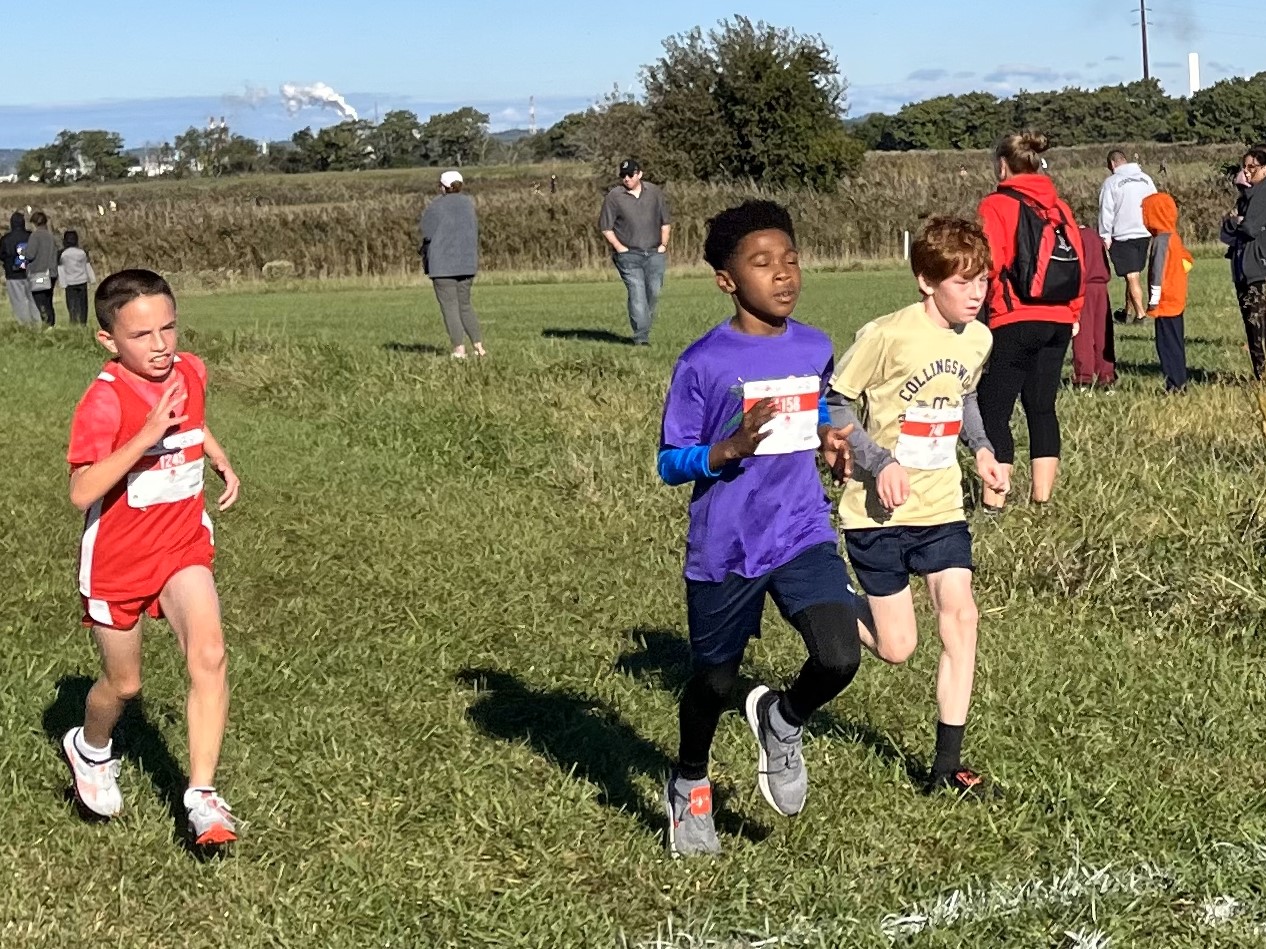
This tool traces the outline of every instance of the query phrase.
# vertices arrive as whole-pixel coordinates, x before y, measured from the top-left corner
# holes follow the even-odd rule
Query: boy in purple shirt
[[[703,256],[715,268],[717,284],[734,301],[735,315],[689,346],[676,363],[666,400],[658,462],[660,476],[670,485],[693,482],[685,562],[688,620],[693,672],[680,701],[680,756],[665,786],[669,849],[673,856],[719,853],[707,770],[714,733],[733,689],[748,640],[759,633],[766,592],[805,641],[809,658],[792,684],[780,693],[759,685],[746,697],[746,716],[758,744],[758,783],[764,798],[780,813],[793,816],[804,807],[808,779],[801,753],[803,722],[850,684],[860,664],[859,617],[864,606],[850,587],[814,454],[820,451],[838,482],[849,475],[848,429],[831,428],[823,397],[834,369],[832,344],[823,332],[790,319],[800,292],[801,276],[789,212],[771,201],[749,201],[710,220]]]

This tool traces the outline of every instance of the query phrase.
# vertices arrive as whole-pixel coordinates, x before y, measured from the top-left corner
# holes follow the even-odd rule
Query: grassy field
[[[451,362],[433,298],[426,288],[190,296],[181,307],[186,345],[205,357],[212,371],[211,421],[244,481],[242,502],[216,521],[234,703],[220,786],[244,822],[243,841],[228,859],[199,861],[173,841],[184,751],[182,662],[163,626],[151,627],[144,698],[121,727],[126,815],[109,827],[79,823],[63,797],[67,779],[54,740],[79,718],[95,661],[78,621],[73,569],[79,522],[65,495],[64,453],[71,408],[103,359],[85,332],[0,330],[0,472],[5,488],[0,597],[0,945],[7,947],[816,946],[1241,946],[1266,944],[1266,715],[1264,447],[1223,261],[1200,261],[1187,324],[1196,383],[1185,397],[1163,399],[1148,327],[1126,329],[1118,346],[1124,379],[1116,396],[1060,395],[1068,463],[1051,511],[1019,505],[996,523],[975,519],[982,621],[980,675],[966,753],[1005,793],[982,806],[919,794],[933,736],[934,635],[904,670],[866,660],[855,685],[812,723],[806,753],[813,785],[805,814],[779,819],[756,792],[752,739],[739,715],[724,718],[714,753],[726,856],[714,863],[666,860],[657,793],[675,746],[675,700],[687,671],[680,569],[687,492],[659,485],[652,466],[662,396],[676,352],[724,314],[725,302],[706,279],[670,281],[651,350],[628,348],[620,290],[614,284],[476,287],[492,357]],[[800,316],[829,330],[841,349],[861,322],[908,302],[911,280],[896,272],[808,275]],[[797,669],[802,646],[774,616],[744,669],[750,679],[777,682]]]

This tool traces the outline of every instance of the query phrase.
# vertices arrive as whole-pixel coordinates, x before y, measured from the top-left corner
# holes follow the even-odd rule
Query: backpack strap
[[[1053,211],[1058,215],[1061,224],[1068,226],[1070,222],[1057,203],[1047,208],[1024,194],[1017,189],[1003,185],[999,185],[995,193],[1006,195],[1027,206],[1036,213],[1045,218],[1046,212]]]
[[[1001,286],[1006,312],[1012,312],[1015,308],[1015,301],[1011,292],[1011,285],[1017,282],[1014,272],[1015,257],[1007,266],[1000,267]],[[1038,206],[1018,190],[1000,184],[994,192],[1012,199],[1025,206],[1036,211]]]

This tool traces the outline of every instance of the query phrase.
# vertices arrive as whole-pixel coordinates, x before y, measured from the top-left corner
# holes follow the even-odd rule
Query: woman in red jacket
[[[992,252],[987,322],[993,333],[993,347],[988,366],[979,384],[978,399],[984,426],[997,458],[1009,475],[1014,462],[1015,447],[1009,424],[1018,397],[1024,410],[1029,433],[1032,501],[1045,504],[1050,498],[1058,472],[1061,443],[1055,404],[1065,356],[1084,301],[1085,269],[1070,259],[1085,260],[1082,239],[1070,208],[1060,199],[1051,178],[1041,173],[1041,154],[1048,149],[1047,137],[1039,133],[1027,132],[1006,135],[994,149],[999,188],[981,201],[978,212]],[[1058,240],[1054,253],[1016,250],[1024,209],[1051,225],[1047,230]],[[1000,512],[1006,496],[985,488],[983,501],[987,511]],[[1023,286],[1022,275],[1045,274],[1047,293],[1035,292],[1034,279]],[[1034,216],[1024,213],[1028,234],[1033,234]],[[1068,302],[1034,302],[1037,298],[1048,295]],[[1065,292],[1054,285],[1063,276]]]

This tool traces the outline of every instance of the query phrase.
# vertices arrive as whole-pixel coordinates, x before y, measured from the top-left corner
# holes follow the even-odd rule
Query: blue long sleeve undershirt
[[[712,445],[697,445],[679,448],[666,446],[660,449],[657,458],[657,471],[662,480],[671,487],[693,481],[718,478],[722,472],[712,470],[709,466],[708,460]],[[819,399],[819,425],[830,424],[831,419],[830,412],[825,396]]]

